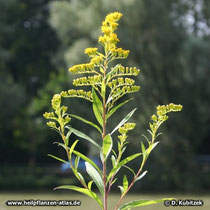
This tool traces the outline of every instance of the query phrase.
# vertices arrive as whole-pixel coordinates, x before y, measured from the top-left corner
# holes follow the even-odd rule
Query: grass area
[[[88,210],[88,209],[93,210],[100,210],[99,206],[95,202],[95,201],[87,197],[80,194],[67,193],[65,194],[62,192],[55,192],[51,193],[0,193],[0,210],[23,210],[21,209],[28,210],[63,210],[67,209]],[[191,207],[164,207],[163,203],[154,205],[135,208],[135,209],[156,210],[171,209],[180,210],[193,208],[193,210],[210,210],[210,195],[198,195],[182,194],[184,195],[176,194],[169,194],[171,195],[163,194],[158,195],[150,194],[143,195],[141,194],[132,194],[134,195],[129,195],[125,198],[124,203],[132,200],[149,199],[158,199],[162,198],[173,197],[177,199],[186,199],[203,200],[205,206]],[[55,201],[62,200],[81,200],[81,206],[77,207],[58,207],[60,206],[53,207],[41,206],[43,207],[23,206],[8,207],[5,203],[6,200],[57,200]],[[115,205],[119,199],[119,195],[113,194],[109,197],[108,203],[109,201],[109,210],[113,210]]]

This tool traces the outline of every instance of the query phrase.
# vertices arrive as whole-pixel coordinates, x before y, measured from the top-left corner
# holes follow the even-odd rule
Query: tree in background
[[[20,163],[24,164],[28,162],[29,167],[33,168],[35,164],[37,152],[36,151],[37,145],[41,143],[43,139],[43,131],[40,135],[40,129],[37,113],[33,113],[30,103],[37,94],[37,91],[43,87],[48,79],[51,72],[56,71],[52,63],[52,56],[57,47],[58,41],[54,32],[48,24],[49,6],[48,4],[49,0],[40,0],[36,1],[30,0],[25,1],[11,0],[6,1],[0,0],[0,24],[1,28],[0,45],[0,53],[1,57],[0,66],[0,80],[1,78],[0,93],[1,101],[0,106],[1,110],[0,119],[1,123],[0,134],[1,141],[0,142],[1,164],[6,166],[10,163]]]

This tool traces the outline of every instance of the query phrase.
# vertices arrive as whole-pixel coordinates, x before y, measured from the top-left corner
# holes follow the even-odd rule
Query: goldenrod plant
[[[133,154],[125,158],[122,158],[128,143],[128,133],[135,128],[136,124],[129,121],[136,109],[130,111],[112,131],[106,129],[107,125],[111,116],[121,107],[131,100],[125,100],[118,104],[118,100],[127,94],[138,92],[141,86],[135,85],[134,78],[138,76],[141,71],[135,67],[125,67],[121,64],[113,65],[113,61],[127,58],[129,54],[129,50],[125,50],[116,46],[119,40],[115,32],[122,14],[118,12],[114,12],[107,15],[102,24],[101,30],[103,35],[99,36],[98,42],[102,47],[102,52],[97,48],[89,48],[85,49],[85,53],[90,57],[90,63],[75,65],[68,70],[74,74],[83,75],[73,81],[73,86],[89,86],[91,90],[87,91],[80,89],[71,89],[60,93],[53,96],[52,103],[53,112],[45,113],[44,117],[49,120],[46,125],[55,130],[61,135],[62,141],[59,145],[65,149],[68,158],[68,162],[62,159],[51,155],[50,156],[60,161],[70,165],[74,174],[81,184],[81,186],[65,185],[54,189],[66,189],[78,191],[94,199],[99,205],[102,210],[107,210],[107,200],[113,185],[117,179],[116,176],[118,172],[123,166],[132,171],[132,180],[130,183],[124,174],[121,186],[118,186],[121,192],[121,196],[118,202],[116,202],[115,210],[123,210],[146,205],[149,205],[161,202],[171,198],[166,198],[159,200],[142,200],[132,201],[122,206],[120,206],[123,199],[127,194],[135,183],[146,175],[147,171],[143,171],[144,166],[150,154],[158,143],[156,139],[159,127],[168,119],[168,113],[182,111],[182,105],[170,104],[157,107],[156,114],[152,115],[148,131],[150,137],[146,137],[148,145],[141,144],[139,153]],[[94,114],[96,118],[96,123],[83,118],[79,116],[67,113],[67,106],[61,106],[62,98],[70,98],[75,97],[84,99],[91,103]],[[75,149],[78,139],[69,148],[69,143],[72,133],[94,145],[98,151],[102,163],[103,169],[98,166],[89,158]],[[75,118],[90,125],[101,134],[101,144],[96,143],[93,139],[80,131],[70,126],[71,117]],[[86,171],[91,179],[88,183],[78,169],[80,159],[85,160]],[[125,164],[137,158],[140,158],[138,171],[136,172]],[[117,130],[119,133],[117,144],[117,149],[113,149],[113,135]],[[96,186],[101,196],[92,190],[93,182]],[[108,171],[106,166],[109,160],[112,164],[112,169]],[[72,159],[73,153],[76,158]]]

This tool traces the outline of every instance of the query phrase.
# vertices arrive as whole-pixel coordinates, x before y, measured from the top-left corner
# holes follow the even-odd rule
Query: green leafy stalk
[[[117,210],[125,210],[141,206],[143,206],[155,204],[163,202],[166,200],[172,200],[175,198],[162,198],[164,199],[156,200],[142,200],[132,201],[128,203],[127,203]]]
[[[180,111],[182,108],[182,106],[180,105],[170,104],[166,106],[158,106],[157,109],[157,115],[153,115],[152,118],[153,124],[149,123],[150,127],[149,133],[151,134],[151,141],[149,141],[149,146],[146,150],[143,142],[141,142],[141,146],[143,157],[142,162],[139,169],[137,173],[134,177],[132,181],[121,196],[115,208],[115,210],[117,210],[120,204],[125,196],[136,181],[141,179],[147,172],[145,172],[140,175],[145,164],[147,159],[149,156],[151,152],[156,146],[159,142],[154,142],[157,136],[157,131],[161,124],[168,119],[167,113],[172,112]]]
[[[116,46],[119,40],[115,32],[122,14],[118,12],[114,12],[107,15],[105,19],[102,23],[101,29],[102,33],[98,40],[99,44],[103,47],[102,53],[95,47],[86,48],[85,53],[90,57],[90,61],[87,63],[76,65],[68,69],[72,74],[84,75],[73,80],[74,87],[81,87],[85,86],[90,87],[89,91],[81,89],[71,89],[60,93],[53,96],[52,103],[53,112],[45,112],[44,117],[49,120],[46,124],[61,135],[63,143],[57,143],[64,148],[67,154],[68,162],[53,155],[48,155],[57,160],[66,163],[70,163],[71,169],[76,177],[80,182],[83,187],[68,185],[58,187],[55,189],[67,189],[80,192],[94,199],[100,206],[103,210],[107,210],[107,199],[112,186],[116,180],[115,176],[123,166],[133,173],[133,178],[131,183],[124,174],[122,186],[120,186],[121,196],[115,208],[117,210],[118,208],[122,210],[129,209],[145,205],[150,205],[164,201],[164,199],[158,200],[152,200],[132,201],[119,208],[120,204],[135,182],[141,179],[146,175],[147,171],[142,171],[145,164],[151,152],[159,142],[155,142],[158,135],[157,132],[159,128],[168,118],[167,114],[170,112],[181,111],[182,106],[173,104],[158,106],[156,114],[152,115],[152,123],[149,124],[150,130],[147,130],[152,137],[145,137],[148,142],[148,148],[141,141],[141,152],[129,156],[122,159],[122,156],[126,149],[129,142],[127,140],[129,131],[133,130],[136,124],[128,122],[131,118],[136,110],[136,108],[129,112],[111,132],[106,129],[109,118],[119,109],[131,100],[122,101],[120,104],[116,104],[118,100],[127,94],[140,91],[140,86],[135,85],[135,81],[133,78],[139,75],[140,70],[135,67],[125,67],[120,64],[111,67],[112,62],[119,59],[126,59],[129,54],[129,50],[125,50]],[[91,103],[96,122],[92,122],[80,116],[73,114],[67,114],[67,106],[61,106],[61,98],[69,98],[74,97],[84,99]],[[72,133],[81,139],[86,140],[97,148],[101,158],[103,168],[102,170],[89,158],[75,149],[78,141],[77,139],[69,148],[70,137]],[[71,117],[75,118],[91,126],[101,133],[101,143],[100,145],[90,137],[79,130],[69,125]],[[92,180],[87,185],[83,176],[77,169],[81,158],[85,161],[86,171]],[[143,157],[137,173],[125,164],[129,162],[141,156]],[[91,188],[93,183],[95,184],[103,197],[103,203]],[[112,136],[118,129],[119,133],[117,145],[117,151],[113,147],[114,140]],[[112,168],[108,173],[106,165],[111,155]],[[72,153],[76,156],[73,166],[72,159]]]
[[[54,189],[68,189],[77,191],[87,195],[88,196],[92,198],[97,201],[97,202],[103,209],[103,205],[101,201],[97,195],[88,188],[81,188],[76,186],[68,185],[62,185],[64,186],[60,186]]]

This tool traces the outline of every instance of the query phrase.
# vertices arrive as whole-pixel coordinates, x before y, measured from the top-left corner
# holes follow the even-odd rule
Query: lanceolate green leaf
[[[94,88],[92,89],[93,101],[93,110],[96,118],[100,125],[103,126],[103,121],[101,113],[102,113],[103,108],[101,100],[100,100],[94,90]]]
[[[94,89],[95,88],[92,88],[92,92],[93,96],[92,95],[93,99],[93,104],[94,102],[97,106],[101,114],[103,110],[103,106],[101,101],[97,95]]]
[[[72,131],[69,131],[66,136],[65,139],[65,145],[68,146],[69,142],[69,138],[72,133]]]
[[[81,183],[86,184],[83,176],[73,167],[71,167],[72,170],[74,174],[77,178],[79,180],[81,181],[79,182],[83,182]]]
[[[90,163],[86,162],[85,161],[86,170],[87,172],[93,180],[96,185],[101,193],[103,196],[104,194],[104,190],[102,178],[101,176],[97,171]]]
[[[107,99],[106,104],[107,104],[114,98],[111,96]]]
[[[50,154],[47,155],[59,161],[64,163],[69,164],[68,162],[62,159],[57,157]]]
[[[122,186],[118,186],[118,187],[120,190],[121,191],[121,195],[125,194],[124,193],[124,188]]]
[[[146,151],[146,152],[148,156],[150,152],[156,147],[159,142],[156,142],[151,145],[149,147]]]
[[[112,134],[117,130],[130,119],[130,118],[134,113],[136,109],[137,108],[134,109],[120,122],[114,129],[111,133]]]
[[[91,190],[92,185],[93,181],[90,181],[88,184],[88,189]]]
[[[132,155],[124,159],[120,162],[112,169],[107,178],[107,184],[110,178],[111,178],[113,174],[117,173],[120,168],[127,163],[136,158],[140,156],[141,154],[142,156],[142,153],[139,153]]]
[[[114,168],[117,162],[116,161],[116,157],[115,159],[114,155],[111,156],[112,165]]]
[[[142,135],[147,141],[149,145],[150,143],[150,142],[148,138],[146,138],[148,137],[142,134]]]
[[[112,69],[106,76],[106,78],[107,78],[115,73],[121,65],[122,64],[118,64],[113,68]]]
[[[142,200],[132,201],[128,203],[127,203],[118,209],[121,210],[126,210],[137,207],[142,206],[150,205],[160,203],[166,200],[171,200],[174,198],[163,198],[165,199],[155,200]]]
[[[141,179],[145,176],[148,171],[144,171],[140,176],[136,178],[135,182]]]
[[[142,141],[141,143],[141,147],[143,155],[143,159],[147,158],[146,157],[146,154],[145,147]]]
[[[86,184],[84,177],[83,178],[82,174],[75,170],[75,174],[79,180],[81,180],[83,184],[84,182],[85,186]]]
[[[102,83],[101,87],[102,97],[105,98],[106,92],[106,87],[105,80],[103,80]]]
[[[127,100],[121,103],[110,110],[107,115],[107,120],[113,113],[114,115],[115,110],[116,111],[125,104],[131,100],[133,99],[128,99],[130,100]]]
[[[70,148],[69,153],[70,153],[70,157],[71,159],[71,155],[73,151],[76,146],[76,145],[78,142],[78,140],[76,140],[72,145]]]
[[[57,189],[65,189],[74,190],[82,193],[87,195],[97,201],[99,205],[103,208],[103,205],[101,201],[97,195],[98,194],[96,194],[90,190],[88,189],[75,186],[71,185],[62,185],[64,186],[60,186],[56,188],[55,187],[55,191]]]
[[[112,181],[111,185],[112,185],[116,182],[117,178],[116,178]]]
[[[102,172],[96,164],[90,159],[81,153],[75,150],[73,150],[73,153],[81,158],[92,165],[92,166],[96,168],[99,173],[102,174]]]
[[[81,153],[75,150],[71,151],[76,155],[83,159],[84,160],[88,162],[96,168],[101,175],[102,173],[102,172],[96,164],[90,159]],[[70,148],[65,146],[65,145],[61,143],[55,142],[56,143],[60,146],[61,146],[66,149],[67,147],[68,149]],[[52,155],[48,155],[58,160],[63,162],[64,161],[66,160],[63,160]],[[67,160],[66,163],[68,164]]]
[[[113,143],[112,138],[110,134],[107,134],[104,139],[103,141],[103,145],[102,150],[103,148],[103,154],[104,160],[106,160],[110,153],[112,149]]]
[[[129,170],[133,173],[134,176],[136,176],[136,173],[129,167],[125,165],[122,166],[126,168]]]
[[[78,156],[76,156],[74,164],[75,168],[76,171],[78,168],[79,163],[80,159],[80,157]]]
[[[124,174],[123,183],[123,184],[124,191],[125,193],[128,188],[128,182],[126,174],[125,176]]]
[[[97,106],[94,104],[93,105],[93,110],[96,118],[100,125],[103,126],[103,120],[101,115],[99,111],[98,110]]]
[[[85,134],[80,131],[69,126],[66,127],[70,130],[77,136],[87,140],[96,146],[100,149],[102,148],[91,138]]]
[[[81,117],[76,115],[70,114],[70,116],[82,121],[85,123],[90,125],[94,127],[101,133],[102,133],[101,129],[95,124]]]
[[[74,174],[78,179],[79,180],[81,180],[79,181],[86,185],[86,183],[83,176],[82,177],[82,173],[81,175],[77,170],[76,166],[71,165],[71,168]],[[70,160],[71,158],[71,154],[73,153],[70,153]],[[74,147],[73,144],[72,147]]]

